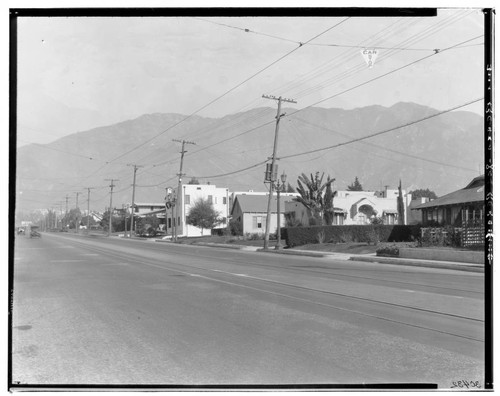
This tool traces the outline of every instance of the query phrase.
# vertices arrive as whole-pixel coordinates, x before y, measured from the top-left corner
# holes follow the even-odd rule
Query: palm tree
[[[324,221],[325,225],[332,225],[334,218],[334,211],[333,198],[337,195],[337,191],[332,191],[332,185],[335,180],[328,177],[326,191],[324,197]]]
[[[302,203],[310,212],[311,218],[322,222],[325,205],[324,204],[323,192],[328,185],[332,183],[332,181],[329,176],[325,184],[323,183],[324,173],[320,177],[318,171],[313,177],[312,173],[309,179],[303,172],[298,178],[297,183],[298,185],[297,192],[301,195],[295,198],[295,200]]]

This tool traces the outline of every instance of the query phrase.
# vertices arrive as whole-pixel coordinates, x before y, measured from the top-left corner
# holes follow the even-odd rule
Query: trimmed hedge
[[[331,243],[362,242],[372,243],[373,242],[408,242],[416,240],[420,237],[420,225],[343,225],[337,226],[324,226],[294,227],[282,228],[281,233],[283,239],[286,240],[287,246],[291,247],[314,243],[318,243],[318,239],[324,238],[324,242]]]

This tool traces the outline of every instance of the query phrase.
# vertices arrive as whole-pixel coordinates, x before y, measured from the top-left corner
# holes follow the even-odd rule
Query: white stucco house
[[[186,223],[186,219],[189,214],[189,211],[196,201],[201,198],[205,199],[212,203],[214,208],[219,214],[223,222],[215,228],[226,228],[230,210],[229,199],[229,192],[227,188],[219,188],[214,185],[208,184],[203,185],[199,184],[183,184],[181,187],[181,193],[179,197],[176,193],[175,198],[181,200],[175,206],[167,208],[165,202],[147,203],[134,203],[134,212],[135,216],[142,217],[152,215],[162,220],[159,229],[166,232],[166,236],[172,236],[174,232],[174,225],[177,225],[177,237],[189,237],[202,236],[202,230]],[[203,235],[210,235],[211,230],[203,229]],[[130,208],[131,204],[126,206]],[[129,214],[131,209],[128,209]],[[177,216],[177,221],[174,220]]]
[[[370,224],[371,219],[375,216],[382,218],[384,224],[398,224],[397,198],[399,194],[398,190],[387,189],[384,191],[338,191],[336,196],[333,201],[334,207],[334,216],[333,225],[357,225]],[[288,216],[292,217],[299,221],[305,226],[309,225],[310,214],[306,207],[298,202],[293,201],[285,203],[285,210]],[[405,202],[406,192],[402,190],[403,198]]]
[[[212,234],[210,229],[203,229],[203,235],[201,229],[185,222],[190,210],[197,200],[201,198],[207,200],[213,204],[213,208],[218,212],[223,222],[214,228],[226,228],[230,209],[229,196],[229,192],[227,188],[221,188],[211,184],[184,184],[181,186],[180,203],[176,202],[176,207],[171,208],[166,210],[167,216],[166,220],[167,230],[167,235],[173,235],[173,225],[177,224],[177,237],[192,237]],[[177,221],[174,220],[177,216]]]

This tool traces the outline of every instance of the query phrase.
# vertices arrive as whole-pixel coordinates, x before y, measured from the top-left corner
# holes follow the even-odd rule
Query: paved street
[[[440,388],[451,388],[456,380],[479,381],[482,388],[484,375],[484,274],[438,269],[398,266],[181,245],[160,242],[44,233],[41,239],[17,238],[15,251],[12,332],[12,380],[21,384],[122,384],[131,385],[288,384],[437,383]]]

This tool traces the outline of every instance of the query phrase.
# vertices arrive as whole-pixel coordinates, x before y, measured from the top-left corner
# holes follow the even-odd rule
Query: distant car
[[[30,238],[39,237],[41,237],[41,235],[38,231],[38,227],[33,227],[32,225],[30,232]]]
[[[138,236],[143,237],[154,237],[157,235],[157,231],[153,228],[151,227],[149,228],[140,230],[138,233]]]

